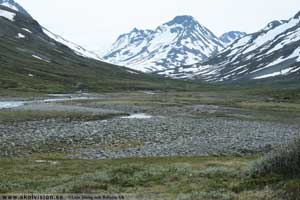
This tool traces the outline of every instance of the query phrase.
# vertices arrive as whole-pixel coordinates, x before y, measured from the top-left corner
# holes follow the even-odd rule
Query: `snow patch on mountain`
[[[30,17],[30,14],[21,6],[16,2],[13,0],[0,0],[0,5],[4,6],[16,11],[21,13],[25,15]]]
[[[24,28],[21,29],[29,33],[33,33],[29,30],[30,29]]]
[[[25,38],[26,36],[21,33],[18,33],[18,36],[17,34],[16,38],[21,39]]]
[[[5,10],[0,9],[0,17],[3,17],[11,21],[14,21],[14,18],[16,14]]]
[[[273,72],[269,74],[267,74],[260,76],[255,77],[252,79],[262,79],[266,78],[273,77],[281,75],[281,76],[286,75],[287,75],[292,72],[296,72],[294,71],[294,67],[289,67],[291,68],[284,69],[279,71]]]
[[[8,2],[4,2],[0,4],[1,5],[9,8],[13,10],[18,11],[18,9],[15,5],[11,4]]]
[[[32,56],[32,57],[45,62],[50,63],[50,61],[40,57],[41,56],[33,55]]]
[[[53,33],[47,29],[43,27],[43,32],[51,38],[57,41],[58,42],[63,44],[72,49],[76,54],[81,56],[84,57],[91,58],[102,61],[102,59],[95,53],[91,51],[89,51],[78,45],[74,43],[69,41],[58,35]]]

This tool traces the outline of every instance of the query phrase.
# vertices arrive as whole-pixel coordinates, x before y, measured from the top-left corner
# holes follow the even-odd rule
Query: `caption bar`
[[[123,195],[98,195],[80,194],[67,194],[61,195],[41,194],[19,194],[17,195],[11,194],[7,195],[0,195],[0,200],[121,200],[128,199]]]

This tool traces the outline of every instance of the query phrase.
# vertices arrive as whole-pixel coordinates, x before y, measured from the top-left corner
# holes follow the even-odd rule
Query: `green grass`
[[[116,117],[123,116],[127,116],[127,114],[125,113],[109,114],[101,114],[73,112],[51,111],[45,111],[23,110],[3,110],[1,111],[0,112],[0,123],[24,122],[29,121],[35,121],[52,119],[66,121],[92,121],[110,119]]]
[[[185,197],[188,199],[196,199],[192,197],[198,195],[197,199],[250,199],[250,197],[257,199],[273,199],[275,194],[279,200],[281,195],[286,191],[298,191],[295,187],[300,184],[300,179],[287,180],[280,176],[276,176],[246,177],[242,175],[244,171],[252,161],[256,159],[255,157],[246,157],[242,158],[232,157],[185,157],[163,158],[140,158],[109,160],[71,160],[65,159],[63,154],[41,154],[23,158],[0,158],[0,193],[7,193],[111,193],[148,194],[158,193],[168,199],[172,199],[176,197]]]
[[[279,102],[276,99],[270,100],[271,97],[265,96],[260,96],[257,94],[247,94],[241,91],[234,91],[221,91],[217,92],[215,91],[209,92],[205,91],[199,92],[161,92],[154,95],[147,95],[142,92],[120,93],[105,93],[110,98],[95,100],[82,100],[65,102],[66,105],[72,105],[94,107],[105,105],[126,105],[135,106],[143,108],[143,112],[152,112],[152,108],[166,109],[170,107],[178,107],[198,105],[208,105],[221,106],[222,108],[213,113],[207,112],[194,112],[192,117],[198,118],[199,117],[219,117],[251,121],[258,121],[277,122],[294,124],[298,124],[300,119],[300,103],[295,101]]]

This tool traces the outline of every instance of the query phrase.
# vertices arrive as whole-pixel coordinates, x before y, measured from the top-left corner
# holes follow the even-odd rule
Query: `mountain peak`
[[[194,17],[187,15],[180,15],[182,16],[177,16],[171,21],[167,23],[168,25],[179,24],[183,25],[187,25],[195,23],[198,23]]]
[[[195,21],[194,17],[193,16],[185,15],[178,15],[180,16],[176,16],[173,20],[178,22],[178,23],[186,21]]]
[[[135,27],[136,28],[133,28],[131,32],[139,32],[140,30]]]
[[[296,19],[300,18],[300,11],[293,17]]]

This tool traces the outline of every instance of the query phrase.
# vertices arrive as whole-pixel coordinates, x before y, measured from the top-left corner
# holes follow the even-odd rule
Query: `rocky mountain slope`
[[[228,46],[230,45],[238,39],[243,37],[247,34],[245,32],[235,31],[232,31],[225,33],[220,36],[220,40],[225,44]]]
[[[145,72],[153,72],[161,70],[172,69],[179,66],[193,64],[208,58],[224,48],[227,44],[236,38],[240,37],[243,33],[236,32],[236,34],[231,34],[229,33],[223,36],[224,43],[209,30],[198,22],[191,16],[177,16],[172,20],[160,26],[154,30],[139,30],[135,28],[129,33],[121,35],[113,45],[111,49],[104,57],[106,61],[120,65],[126,66],[131,68]]]
[[[249,34],[238,40],[215,56],[201,63],[188,66],[179,67],[173,70],[167,70],[159,72],[159,74],[175,78],[199,79],[214,82],[223,81],[230,82],[246,80],[257,80],[269,78],[295,78],[299,77],[300,69],[300,12],[289,20],[275,21],[271,22],[264,28],[259,31],[252,34]]]
[[[102,60],[100,56],[99,56],[95,53],[91,51],[87,50],[79,45],[76,44],[58,35],[53,33],[46,28],[44,27],[42,27],[44,33],[46,34],[53,39],[67,46],[72,49],[75,53],[81,56],[87,57],[99,60]],[[29,17],[31,17],[31,15],[19,4],[13,0],[0,0],[0,5],[7,7],[25,15]]]

